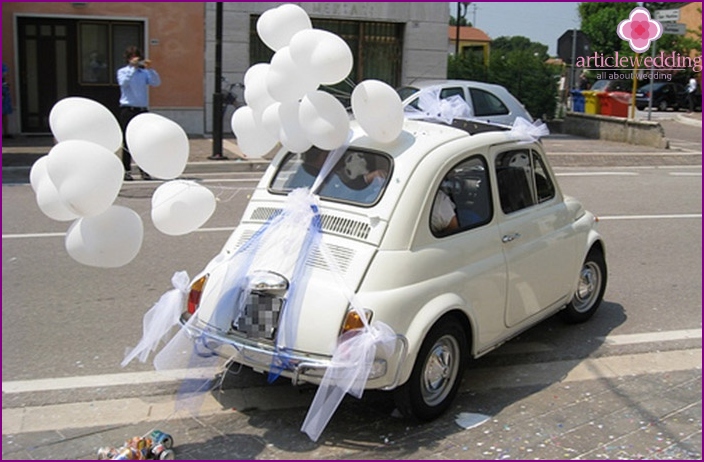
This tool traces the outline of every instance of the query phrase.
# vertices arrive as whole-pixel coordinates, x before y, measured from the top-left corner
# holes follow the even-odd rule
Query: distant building
[[[150,110],[176,120],[189,134],[211,133],[215,67],[215,2],[187,2],[4,2],[2,7],[3,61],[10,66],[10,81],[15,107],[12,126],[20,133],[49,133],[48,118],[53,103],[67,96],[82,96],[98,100],[116,113],[120,90],[115,80],[116,70],[124,64],[122,54],[127,45],[140,45],[162,77],[162,86],[150,89]],[[368,78],[381,79],[395,87],[420,78],[447,78],[447,27],[449,11],[445,3],[421,2],[383,3],[327,2],[302,2],[297,4],[307,11],[315,27],[331,31],[341,36],[351,47],[355,60],[354,68],[349,78],[353,84],[340,84],[339,90],[349,95],[355,83]],[[242,2],[223,2],[222,73],[231,82],[242,82],[246,70],[255,63],[269,61],[272,52],[261,43],[256,32],[256,21],[263,12],[284,3]]]
[[[702,26],[702,2],[689,2],[679,5],[680,13],[680,18],[679,22],[684,24],[688,32],[685,35],[691,38],[701,38]],[[701,53],[701,49],[697,51]]]
[[[474,27],[462,26],[459,29],[459,51],[460,55],[473,55],[479,59],[486,65],[489,61],[491,38],[482,30]],[[454,55],[457,49],[458,37],[458,28],[452,25],[448,27],[448,53]]]

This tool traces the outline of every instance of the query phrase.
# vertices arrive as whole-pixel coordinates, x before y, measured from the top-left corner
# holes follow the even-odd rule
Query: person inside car
[[[459,225],[455,210],[456,209],[455,205],[448,195],[440,189],[436,194],[431,213],[431,230],[436,235],[446,235],[459,228]]]

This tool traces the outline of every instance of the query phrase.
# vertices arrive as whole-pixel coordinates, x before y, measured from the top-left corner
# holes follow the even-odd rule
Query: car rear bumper
[[[282,356],[277,356],[273,346],[233,335],[228,335],[214,329],[198,320],[185,321],[182,316],[181,323],[191,339],[198,339],[200,346],[230,361],[250,367],[256,371],[264,373],[272,370],[272,364],[276,363],[279,367],[275,369],[281,375],[291,379],[294,385],[305,383],[320,384],[325,373],[329,368],[333,367],[332,356],[324,356],[295,351],[289,352]],[[394,352],[388,357],[375,357],[365,388],[389,390],[399,386],[401,367],[408,354],[408,343],[406,337],[397,334]]]

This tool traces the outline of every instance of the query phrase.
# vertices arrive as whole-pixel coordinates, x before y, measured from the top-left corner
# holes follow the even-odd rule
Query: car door
[[[507,297],[505,315],[506,327],[513,327],[547,309],[568,302],[571,284],[575,276],[571,271],[576,253],[576,243],[572,236],[567,210],[557,187],[548,170],[539,145],[523,145],[497,148],[494,152],[499,221],[499,229],[507,267]]]
[[[416,177],[427,195],[422,208],[418,228],[411,252],[414,257],[414,271],[420,271],[424,280],[428,282],[427,294],[430,300],[440,296],[452,294],[464,301],[462,307],[472,319],[475,329],[473,338],[477,351],[496,342],[505,332],[503,313],[505,305],[506,275],[505,261],[496,225],[490,164],[485,154],[480,152],[458,154],[440,165],[432,159],[427,158],[418,167]],[[450,214],[439,220],[438,215]],[[422,190],[414,184],[412,190]],[[426,305],[427,300],[419,300]]]

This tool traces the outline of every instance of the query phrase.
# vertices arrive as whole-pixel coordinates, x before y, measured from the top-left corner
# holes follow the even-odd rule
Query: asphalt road
[[[601,230],[606,238],[610,278],[603,307],[588,324],[568,327],[553,317],[474,363],[466,373],[460,394],[451,411],[433,423],[419,424],[396,418],[388,393],[366,393],[362,400],[347,398],[318,443],[312,443],[298,430],[314,392],[312,387],[293,388],[285,380],[268,385],[261,376],[248,371],[227,371],[222,388],[206,395],[200,417],[194,418],[184,411],[174,414],[173,400],[181,381],[154,375],[151,363],[119,366],[126,350],[140,338],[142,315],[170,286],[171,275],[180,269],[195,274],[216,254],[237,222],[258,174],[204,174],[199,177],[219,197],[216,213],[201,231],[182,237],[165,237],[149,224],[149,203],[156,183],[136,182],[125,186],[117,202],[135,209],[145,220],[145,240],[139,256],[126,267],[108,270],[85,267],[74,262],[63,249],[63,235],[69,224],[56,222],[41,215],[28,184],[3,186],[3,459],[91,459],[99,446],[116,445],[155,426],[175,436],[177,458],[235,459],[310,458],[447,458],[451,459],[580,458],[701,458],[701,165],[560,167],[555,170],[564,193],[575,196],[601,218]],[[487,416],[482,424],[467,430],[467,417]]]

